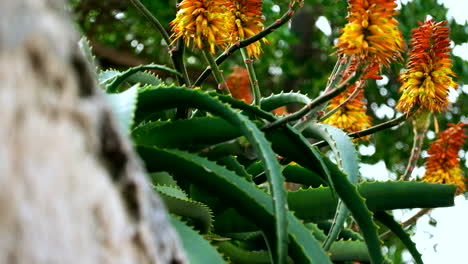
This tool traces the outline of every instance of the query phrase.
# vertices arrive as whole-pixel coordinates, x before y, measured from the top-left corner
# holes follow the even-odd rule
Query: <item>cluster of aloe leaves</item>
[[[100,85],[108,95],[122,127],[131,138],[149,173],[154,189],[162,198],[170,214],[170,220],[178,233],[191,263],[344,263],[357,260],[362,263],[387,263],[379,236],[378,226],[386,226],[403,242],[417,263],[422,263],[421,256],[408,235],[387,211],[395,209],[444,207],[452,205],[456,186],[419,182],[360,182],[359,177],[359,158],[352,140],[341,129],[316,123],[309,125],[302,132],[288,124],[265,129],[265,125],[279,119],[269,111],[291,103],[306,104],[311,101],[307,96],[296,93],[282,93],[263,98],[259,107],[250,105],[226,95],[167,84],[146,70],[155,68],[174,71],[159,65],[146,65],[120,72],[109,70],[98,73]],[[330,147],[321,150],[311,145],[311,140],[326,140]],[[177,110],[190,108],[192,115],[188,118],[176,118]],[[285,182],[298,184],[302,187],[296,191],[288,191]],[[359,228],[360,234],[348,228],[351,221]],[[333,154],[334,162],[327,155],[329,148]]]

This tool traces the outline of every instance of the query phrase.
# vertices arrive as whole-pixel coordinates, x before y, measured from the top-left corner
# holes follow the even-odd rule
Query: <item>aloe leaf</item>
[[[354,261],[369,262],[370,258],[365,243],[360,241],[336,241],[332,246],[329,252],[330,257],[332,261]],[[227,256],[232,263],[247,264],[247,263],[258,264],[264,263],[265,264],[269,264],[270,260],[267,252],[258,251],[254,252],[248,251],[241,248],[228,241],[224,241],[222,242],[213,242],[213,243],[223,255]],[[294,263],[292,259],[288,259],[287,263]]]
[[[275,215],[272,198],[254,185],[243,178],[211,161],[193,154],[178,150],[166,150],[140,146],[138,150],[150,172],[159,171],[167,171],[174,175],[180,176],[215,195],[245,215],[260,228],[269,233],[274,226],[273,220]],[[289,223],[287,229],[290,244],[289,251],[291,257],[297,263],[316,263],[331,264],[330,260],[318,242],[304,226],[291,212],[287,212],[287,218]]]
[[[97,77],[99,83],[103,88],[104,91],[105,89],[105,84],[116,78],[116,76],[120,75],[121,73],[121,72],[114,70],[106,70],[100,72]]]
[[[340,241],[336,241],[336,242],[332,244],[330,251],[330,258],[334,261],[351,261],[364,262],[368,262],[372,261],[366,246],[366,243],[359,241]]]
[[[313,223],[306,223],[305,225],[312,233],[316,239],[322,242],[326,240],[327,236],[325,234],[322,229],[319,228],[317,224]]]
[[[248,232],[242,232],[232,233],[228,233],[225,235],[235,240],[239,240],[243,241],[255,239],[262,238],[263,234],[261,231],[252,231]]]
[[[188,217],[197,221],[197,227],[199,227],[201,233],[209,233],[212,225],[213,218],[211,210],[208,207],[201,203],[190,199],[188,197],[180,188],[173,186],[157,185],[153,187],[159,193],[163,200],[169,212],[180,216],[184,216]]]
[[[268,97],[265,97],[260,100],[260,108],[265,111],[269,112],[280,107],[295,103],[303,104],[305,105],[311,102],[310,98],[307,96],[299,93],[295,93],[291,92],[290,93],[286,93],[274,94]]]
[[[165,172],[155,172],[149,174],[150,179],[154,187],[156,185],[177,186],[177,183],[169,173]]]
[[[330,146],[335,156],[338,165],[348,177],[349,181],[354,185],[357,184],[359,172],[358,159],[358,155],[352,142],[345,132],[332,126],[321,124],[312,123],[307,126],[322,139],[326,141]],[[335,240],[336,240],[349,214],[349,211],[341,199],[338,204],[332,227],[331,228],[328,236],[324,243],[324,247],[327,251]],[[335,184],[333,179],[329,179],[329,180],[333,189]]]
[[[160,78],[153,74],[149,72],[145,71],[138,71],[126,77],[123,81],[132,85],[139,83],[143,86],[149,85],[156,86],[160,85],[164,82]],[[103,90],[106,90],[106,86],[124,73],[114,70],[106,70],[101,72],[97,75],[99,83],[103,88]]]
[[[339,235],[339,239],[348,240],[357,240],[362,241],[364,240],[361,234],[352,230],[347,228],[343,228],[340,233]],[[329,221],[325,221],[317,223],[317,226],[323,231],[328,233],[332,226],[332,223]]]
[[[144,71],[138,71],[140,72],[136,72],[128,77],[125,81],[131,84],[134,84],[139,83],[143,86],[148,85],[157,86],[162,84],[163,82],[159,77],[150,72]]]
[[[262,160],[272,193],[275,216],[274,221],[274,231],[267,234],[272,249],[275,262],[281,263],[285,261],[287,249],[287,227],[288,223],[286,217],[287,206],[286,199],[286,191],[283,185],[284,181],[283,177],[281,173],[281,168],[269,143],[263,134],[248,118],[222,103],[211,96],[197,90],[177,87],[161,87],[159,88],[153,88],[143,89],[140,93],[137,116],[141,115],[140,120],[144,120],[145,116],[159,109],[167,109],[179,107],[191,107],[207,111],[224,119],[236,127],[239,127],[242,133],[251,144],[260,159]]]
[[[314,172],[321,177],[325,185],[329,185],[329,170],[322,157],[321,153],[316,148],[311,146],[308,140],[297,131],[288,126],[280,128],[272,129],[265,131],[266,136],[272,143],[273,148],[279,155],[304,167]]]
[[[248,173],[243,165],[239,163],[235,157],[231,156],[224,156],[216,160],[218,164],[225,166],[228,169],[235,172],[235,173],[249,181],[252,182],[252,178],[250,174]]]
[[[315,172],[312,171],[296,164],[291,164],[285,166],[283,170],[283,174],[286,182],[296,183],[299,184],[315,188],[322,186],[328,186],[328,182],[324,181],[322,177]],[[266,177],[262,174],[264,168],[255,163],[249,167],[249,173],[253,176],[255,176],[254,181],[256,184],[260,184],[266,181]]]
[[[155,146],[169,148],[189,149],[192,147],[197,147],[211,145],[233,139],[242,135],[240,130],[223,119],[218,117],[202,117],[186,120],[164,121],[156,121],[143,124],[135,128],[132,132],[132,138],[137,145]]]
[[[89,41],[85,36],[81,37],[78,43],[80,49],[88,62],[95,67],[96,64],[94,60],[94,56],[92,52],[92,49],[90,45]]]
[[[138,99],[138,92],[139,84],[136,84],[124,92],[117,94],[106,94],[106,96],[110,102],[113,109],[117,116],[118,121],[122,129],[128,134],[130,133],[130,130],[133,125],[136,107]]]
[[[225,95],[220,95],[216,93],[212,92],[209,95],[216,96],[221,102],[229,104],[231,107],[236,108],[242,110],[243,114],[251,118],[252,119],[259,118],[264,119],[271,122],[276,120],[277,119],[274,115],[259,108],[246,103],[243,101],[234,99],[233,97]]]
[[[172,225],[178,234],[182,242],[183,247],[191,264],[205,264],[209,263],[218,264],[224,264],[226,263],[222,257],[214,247],[200,235],[195,231],[180,220],[173,216],[170,216],[170,221]]]
[[[343,131],[335,127],[323,124],[310,123],[308,127],[313,131],[322,139],[326,141],[330,146],[335,156],[337,164],[348,177],[349,181],[353,184],[356,184],[358,180],[359,170],[359,161],[358,154],[352,141],[350,137]]]
[[[168,72],[178,76],[183,76],[178,72],[170,68],[163,65],[151,64],[147,65],[142,65],[130,68],[124,72],[122,72],[116,75],[112,78],[111,79],[107,79],[106,83],[108,83],[106,86],[106,92],[109,93],[114,93],[119,92],[119,88],[122,83],[135,73],[144,71],[149,70],[160,70]]]
[[[425,208],[448,207],[454,205],[454,196],[456,189],[456,185],[439,184],[423,182],[407,182],[401,181],[397,182],[390,181],[386,182],[368,182],[357,184],[357,190],[364,198],[368,209],[375,212],[398,209],[413,208]],[[332,191],[327,187],[320,187],[320,188],[301,190],[288,192],[288,202],[290,210],[294,211],[296,216],[306,221],[312,221],[317,222],[326,220],[333,217],[337,203],[337,199],[332,195]],[[345,176],[341,173],[343,178]]]
[[[422,255],[418,251],[415,244],[404,230],[400,224],[389,214],[383,211],[379,212],[376,212],[374,215],[375,218],[390,229],[400,240],[407,248],[417,264],[423,264]]]
[[[283,175],[284,175],[287,182],[290,182],[297,183],[309,186],[316,188],[322,185],[322,186],[326,186],[327,184],[318,174],[314,172],[302,167],[298,165],[287,165],[283,170]]]
[[[215,232],[224,236],[230,237],[230,234],[234,233],[251,232],[255,232],[260,230],[262,233],[262,240],[263,238],[263,233],[260,228],[255,225],[253,221],[245,214],[241,214],[236,210],[232,207],[223,209],[219,211],[216,215],[216,220],[214,223],[214,228]],[[219,196],[215,198],[219,200]],[[224,202],[223,204],[225,207],[226,205]]]
[[[223,242],[215,242],[213,243],[222,254],[228,257],[232,264],[270,264],[271,260],[268,251],[256,251],[254,252],[243,249],[233,244],[232,242],[225,241]],[[291,259],[287,259],[286,263],[291,264],[295,263]]]

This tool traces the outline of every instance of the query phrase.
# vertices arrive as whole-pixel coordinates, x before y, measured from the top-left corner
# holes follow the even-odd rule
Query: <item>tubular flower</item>
[[[379,62],[386,66],[392,61],[401,57],[400,51],[402,51],[404,44],[401,32],[397,27],[398,21],[393,16],[399,13],[395,9],[397,5],[394,0],[349,0],[348,15],[347,20],[348,22],[342,30],[342,34],[339,38],[336,46],[338,54],[354,55],[365,58],[368,57],[373,57],[377,58]]]
[[[244,101],[249,104],[253,102],[253,97],[250,88],[250,81],[248,71],[247,69],[237,66],[230,68],[234,71],[229,76],[226,82],[229,89],[233,98]]]
[[[235,27],[232,40],[234,42],[246,39],[253,36],[259,32],[263,30],[264,26],[262,22],[264,20],[261,9],[262,9],[262,0],[233,0],[228,3],[228,8],[231,12]],[[248,55],[257,58],[260,56],[261,52],[260,42],[257,41],[247,46],[247,51]],[[265,38],[263,42],[266,42]]]
[[[232,27],[227,16],[224,15],[224,5],[225,1],[221,0],[183,0],[178,6],[178,11],[175,19],[170,23],[172,26],[173,36],[176,40],[182,36],[188,47],[193,39],[194,46],[202,49],[208,46],[211,53],[215,53],[215,46],[224,47],[228,45],[230,40],[230,35],[232,31]]]
[[[448,99],[449,87],[457,89],[457,84],[451,79],[457,75],[451,70],[452,66],[449,53],[450,49],[449,27],[443,26],[447,21],[435,23],[431,20],[427,20],[424,24],[420,23],[420,27],[413,29],[411,44],[412,47],[409,53],[409,62],[406,64],[408,69],[399,76],[403,83],[400,89],[402,95],[397,105],[398,110],[405,113],[409,113],[414,106],[419,106],[421,111],[438,112],[445,110],[449,102]]]
[[[438,139],[431,143],[428,150],[429,157],[427,158],[425,175],[423,176],[422,180],[428,182],[450,184],[458,185],[457,194],[464,192],[466,188],[462,171],[460,167],[458,153],[465,141],[466,136],[464,126],[468,124],[462,123],[457,124],[450,124],[448,129],[438,134]]]
[[[366,114],[366,110],[365,103],[363,100],[364,96],[364,90],[358,85],[352,85],[348,90],[333,98],[326,109],[331,110],[341,105],[343,105],[340,109],[323,122],[324,123],[340,128],[349,133],[359,131],[371,127],[371,118]],[[365,140],[369,140],[371,138],[368,136],[360,138]],[[356,89],[359,89],[356,94],[354,93]],[[354,96],[348,101],[347,101],[350,96]]]

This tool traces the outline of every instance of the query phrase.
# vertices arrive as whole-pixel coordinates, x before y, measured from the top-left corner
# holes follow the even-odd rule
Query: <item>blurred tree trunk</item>
[[[74,263],[186,263],[185,257],[179,246],[178,238],[168,222],[165,208],[149,187],[142,166],[136,157],[128,140],[120,134],[102,95],[97,88],[93,74],[77,46],[77,35],[66,15],[62,13],[65,4],[63,0],[3,0],[0,10],[0,236],[0,263],[57,264]]]

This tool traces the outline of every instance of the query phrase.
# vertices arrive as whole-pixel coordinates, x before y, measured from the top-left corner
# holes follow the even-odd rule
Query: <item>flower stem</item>
[[[358,138],[373,134],[380,131],[396,126],[405,121],[413,114],[416,112],[417,108],[415,108],[407,115],[402,115],[393,119],[366,129],[351,133],[348,134],[348,136],[354,138]],[[320,141],[318,142],[311,145],[313,146],[319,147],[323,147],[327,145],[328,144],[324,141]]]
[[[400,180],[404,180],[407,181],[410,177],[419,159],[421,152],[423,143],[430,123],[430,119],[431,115],[430,113],[423,113],[425,114],[420,114],[414,117],[413,122],[413,130],[414,134],[413,145],[411,152],[410,158],[409,158],[407,166],[403,175],[401,175]]]
[[[178,83],[182,85],[183,84],[190,86],[190,81],[183,59],[184,49],[183,42],[180,38],[177,42],[175,48],[171,47],[172,42],[168,33],[164,27],[155,16],[153,16],[151,12],[142,4],[140,0],[129,0],[135,6],[138,11],[146,17],[155,28],[159,31],[167,45],[174,68],[179,72],[182,73],[182,76],[176,76]]]
[[[130,0],[131,3],[150,21],[152,25],[156,27],[160,32],[168,47],[170,46],[171,42],[169,34],[167,32],[163,26],[156,17],[154,17],[151,13],[140,1],[141,0]]]
[[[250,83],[252,91],[253,91],[254,99],[253,104],[257,106],[261,105],[260,104],[261,95],[257,77],[253,66],[253,61],[248,55],[245,48],[241,48],[241,52],[244,62],[249,74]]]
[[[218,85],[218,90],[219,90],[224,94],[230,94],[230,92],[227,86],[227,84],[214,58],[210,52],[208,50],[202,49],[203,56],[210,67],[212,71],[214,77]]]
[[[346,105],[353,99],[356,97],[361,90],[363,88],[359,87],[356,87],[356,88],[352,93],[346,100],[336,107],[325,114],[324,116],[319,119],[319,122],[322,122],[329,118],[331,116]]]

